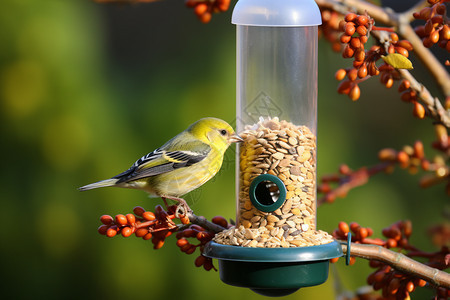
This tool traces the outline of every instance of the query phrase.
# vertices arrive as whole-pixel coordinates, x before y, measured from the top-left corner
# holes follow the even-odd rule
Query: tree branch
[[[414,275],[423,279],[437,286],[442,286],[450,289],[450,274],[428,266],[418,262],[400,253],[392,251],[380,246],[351,243],[350,255],[371,260],[377,260],[387,264],[400,271]],[[344,253],[347,253],[347,245],[343,244],[342,246]]]

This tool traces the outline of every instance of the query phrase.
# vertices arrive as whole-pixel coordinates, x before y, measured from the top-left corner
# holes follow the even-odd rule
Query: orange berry
[[[339,257],[335,257],[335,258],[330,259],[331,264],[332,263],[336,263],[339,259]]]
[[[352,70],[351,68],[351,70],[347,72],[347,76],[349,80],[354,81],[356,80],[357,76],[357,70],[353,68]]]
[[[358,73],[357,74],[359,78],[363,78],[367,76],[368,73],[367,68],[365,64],[364,64],[358,69]]]
[[[439,15],[436,15],[431,18],[431,22],[433,23],[433,27],[435,28],[440,25],[444,22],[443,16],[438,14]]]
[[[188,216],[184,215],[180,217],[180,220],[182,224],[189,224],[190,222],[190,220]]]
[[[424,147],[422,142],[420,141],[416,141],[414,144],[413,149],[414,147],[414,156],[420,159],[424,158]]]
[[[432,21],[430,20],[429,20],[425,23],[424,30],[425,34],[427,35],[431,34],[434,30],[434,26]]]
[[[132,214],[128,214],[126,215],[127,221],[127,222],[129,225],[133,225],[136,221],[136,219],[134,215]]]
[[[352,85],[351,81],[347,80],[345,80],[340,83],[338,87],[338,93],[343,94],[348,94],[350,91]]]
[[[108,237],[113,237],[117,234],[118,230],[117,231],[117,226],[113,226],[109,228],[108,229],[107,231],[106,234]]]
[[[351,46],[355,49],[356,49],[360,48],[361,44],[360,39],[357,37],[352,37],[350,41]]]
[[[419,278],[415,280],[415,285],[420,286],[418,287],[423,287],[425,286],[427,282],[425,280],[421,279],[419,279]]]
[[[211,259],[207,259],[204,263],[203,266],[206,271],[210,271],[213,267],[213,264]]]
[[[366,42],[367,44],[368,38],[368,37],[364,35],[362,36],[359,37],[359,38],[363,46]]]
[[[414,101],[413,115],[418,118],[421,119],[423,119],[424,118],[426,113],[424,108],[423,105],[416,101]]]
[[[391,54],[389,53],[394,53],[395,52],[395,48],[394,45],[390,44],[388,48],[388,53]]]
[[[384,161],[393,161],[397,159],[397,153],[395,149],[387,148],[385,148],[379,151],[378,156],[379,160]]]
[[[195,237],[197,233],[195,230],[188,228],[189,229],[185,229],[183,232],[183,235],[186,237]]]
[[[388,286],[388,290],[391,295],[392,293],[392,295],[397,293],[399,286],[400,288],[400,283],[401,283],[399,278],[393,278],[390,282]]]
[[[412,94],[410,90],[407,90],[401,93],[401,100],[405,102],[411,102],[413,99]]]
[[[127,219],[123,214],[119,214],[115,216],[115,218],[116,224],[117,224],[122,226],[127,224]]]
[[[421,9],[419,13],[419,15],[420,19],[421,19],[425,20],[430,18],[432,11],[430,7],[426,7],[422,9]]]
[[[368,67],[368,74],[372,76],[375,76],[379,74],[380,72],[374,61],[370,61],[372,62],[369,62]]]
[[[188,244],[189,244],[188,240],[184,238],[180,238],[182,239],[178,239],[176,243],[177,246],[181,248],[182,247]]]
[[[197,257],[194,263],[196,267],[199,267],[203,265],[206,261],[206,257],[202,255],[201,255]]]
[[[345,34],[349,36],[352,36],[355,32],[356,31],[355,24],[353,22],[349,22],[345,25],[344,30]]]
[[[397,154],[397,160],[402,168],[406,168],[409,164],[410,159],[408,154],[404,151],[399,151]]]
[[[360,62],[364,61],[365,57],[365,53],[364,49],[360,48],[358,49],[357,49],[355,54],[354,56],[356,61],[362,61]]]
[[[356,257],[352,256],[351,256],[349,261],[349,265],[354,265],[356,262]]]
[[[98,232],[103,235],[106,235],[107,231],[109,227],[109,226],[104,224],[98,227]]]
[[[366,228],[362,227],[361,227],[358,232],[360,238],[363,239],[367,237],[368,237],[368,230]]]
[[[142,216],[145,211],[145,209],[139,206],[137,206],[133,208],[133,210],[134,214],[138,216]]]
[[[342,222],[339,222],[338,226],[339,230],[343,233],[348,233],[350,229],[348,224],[346,222],[340,221]]]
[[[209,23],[212,17],[212,14],[210,12],[206,12],[203,14],[198,16],[198,17],[202,23],[207,24],[205,23]]]
[[[397,241],[395,239],[389,238],[386,242],[387,249],[388,248],[393,248],[397,247]]]
[[[365,65],[364,61],[362,61],[354,60],[352,64],[355,69],[359,69],[364,63]]]
[[[352,222],[351,224],[350,222],[350,227],[351,231],[355,233],[358,232],[358,231],[360,227],[360,225],[356,222]]]
[[[422,37],[426,36],[425,29],[426,28],[422,25],[420,26],[418,26],[414,29],[416,34],[420,37]]]
[[[441,39],[446,40],[450,40],[450,27],[446,24],[445,24],[440,31],[441,35]]]
[[[415,290],[415,286],[413,282],[411,281],[409,281],[406,285],[405,287],[407,292],[410,293],[411,293]]]
[[[158,249],[162,248],[165,242],[164,240],[159,240],[153,239],[152,241],[154,245],[153,247],[154,249]]]
[[[413,46],[412,45],[409,41],[405,40],[401,40],[399,41],[395,44],[399,47],[405,48],[406,50],[411,51],[413,50]]]
[[[440,4],[436,7],[436,13],[440,15],[446,15],[446,5],[442,3]]]
[[[208,9],[208,5],[206,3],[202,2],[195,4],[195,6],[194,11],[197,16],[200,16],[204,14]]]
[[[357,17],[356,22],[357,24],[362,25],[363,25],[363,26],[367,24],[369,20],[367,16],[363,15],[361,15]]]
[[[385,84],[386,88],[391,88],[393,85],[394,81],[392,77],[388,78],[388,79]]]
[[[145,220],[150,221],[151,221],[155,220],[156,217],[154,213],[150,211],[147,211],[143,213],[142,216]]]
[[[410,82],[408,80],[404,79],[405,80],[402,80],[399,86],[398,91],[401,92],[402,92],[410,88]]]
[[[347,73],[344,69],[340,69],[336,71],[335,76],[336,80],[340,81],[344,79]]]
[[[152,238],[153,234],[152,236],[152,233],[148,232],[149,233],[146,233],[143,237],[144,240],[148,240]]]
[[[344,17],[346,18],[344,18],[346,22],[353,22],[358,16],[354,13],[349,13]]]
[[[430,41],[434,44],[438,42],[439,40],[439,31],[435,31],[431,33],[429,37]]]
[[[347,44],[344,49],[343,53],[343,57],[346,58],[350,58],[354,56],[355,51],[352,47],[351,48],[349,44]]]
[[[220,216],[216,216],[212,218],[212,221],[213,223],[225,228],[229,227],[228,226],[228,223],[226,219],[224,217]]]
[[[217,0],[216,3],[217,8],[218,6],[219,11],[224,12],[228,10],[230,4],[230,0]]]
[[[395,47],[396,52],[406,57],[410,56],[409,55],[408,49],[407,51],[405,48],[397,46],[398,47]]]
[[[354,101],[358,100],[360,97],[360,89],[358,85],[356,83],[351,89],[348,95],[351,100]]]
[[[136,230],[135,235],[138,237],[142,237],[146,235],[148,232],[149,234],[149,232],[148,228],[140,228]]]
[[[104,224],[107,225],[111,225],[113,222],[113,218],[109,215],[103,215],[100,217],[100,221]]]
[[[340,37],[340,42],[344,44],[349,43],[351,39],[351,36],[344,33],[344,35],[343,33]]]
[[[196,248],[194,245],[190,245],[192,246],[188,248],[185,252],[185,253],[190,255],[191,254],[195,252]]]
[[[367,33],[367,28],[365,26],[361,25],[359,25],[358,27],[357,25],[356,32],[361,36],[365,36]]]
[[[396,42],[400,39],[399,38],[397,34],[395,33],[391,33],[390,36],[391,41]]]
[[[129,237],[133,232],[133,230],[129,227],[127,226],[123,228],[122,227],[121,232],[123,237]]]

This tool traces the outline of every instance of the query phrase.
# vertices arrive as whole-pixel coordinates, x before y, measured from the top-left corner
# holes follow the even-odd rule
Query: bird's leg
[[[191,213],[192,211],[185,200],[181,198],[177,197],[167,196],[161,196],[167,207],[166,199],[170,199],[178,202],[179,203],[176,210],[175,215],[177,218],[188,213]]]
[[[169,206],[166,200],[166,197],[161,197],[164,203],[165,203],[166,208],[167,210]]]

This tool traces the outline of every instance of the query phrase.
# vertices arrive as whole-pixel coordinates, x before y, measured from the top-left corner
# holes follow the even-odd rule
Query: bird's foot
[[[169,197],[165,196],[160,198],[164,199],[163,200],[167,208],[168,206],[166,200],[166,199],[170,199],[178,202],[178,204],[175,211],[175,217],[178,218],[186,215],[193,212],[192,210],[184,199],[176,197]]]

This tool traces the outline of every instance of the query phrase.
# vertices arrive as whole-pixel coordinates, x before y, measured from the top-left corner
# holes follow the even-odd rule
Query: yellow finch
[[[203,118],[192,124],[187,129],[176,136],[159,148],[137,160],[128,170],[111,178],[87,185],[79,188],[81,191],[110,186],[136,189],[140,189],[148,192],[150,196],[171,199],[177,201],[188,208],[186,202],[180,197],[189,192],[199,187],[210,179],[220,170],[225,152],[231,143],[242,141],[227,122],[216,118]]]

